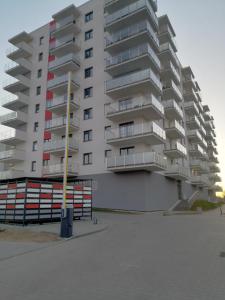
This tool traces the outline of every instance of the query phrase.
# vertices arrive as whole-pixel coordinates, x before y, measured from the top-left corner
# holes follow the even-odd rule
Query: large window
[[[92,29],[90,30],[85,32],[85,41],[89,40],[93,38],[93,30]]]
[[[90,68],[86,68],[84,74],[85,72],[84,76],[85,74],[85,78],[89,78],[93,76],[93,67],[88,67]]]
[[[40,95],[41,93],[41,86],[38,86],[36,89],[36,95]]]
[[[126,122],[128,123],[124,123],[119,125],[119,129],[120,137],[125,137],[132,136],[134,133],[134,122]]]
[[[90,12],[86,14],[85,15],[85,21],[86,23],[92,20],[93,20],[93,11]]]
[[[35,113],[39,113],[40,109],[40,104],[36,104],[35,107]]]
[[[84,89],[84,98],[88,98],[93,96],[93,87],[89,87],[89,88]]]
[[[41,78],[42,76],[42,69],[39,69],[37,73],[37,78]]]
[[[90,49],[86,49],[85,52],[85,59],[91,58],[93,55],[93,48],[88,48]]]
[[[83,165],[88,165],[92,164],[92,153],[84,153],[83,156]]]
[[[92,119],[93,115],[93,109],[91,108],[87,108],[89,109],[85,109],[84,112],[84,120]]]
[[[42,61],[43,59],[43,52],[42,52],[40,53],[39,53],[38,57],[38,61]]]
[[[86,130],[88,131],[84,131],[83,137],[83,141],[85,142],[92,141],[92,130]]]
[[[134,151],[135,147],[133,146],[130,147],[120,148],[120,155],[123,156],[129,155],[134,153]]]

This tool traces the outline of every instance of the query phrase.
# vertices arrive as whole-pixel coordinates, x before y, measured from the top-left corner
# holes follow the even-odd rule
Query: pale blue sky
[[[158,15],[167,13],[176,31],[178,47],[179,51],[178,55],[183,65],[191,65],[202,90],[203,99],[204,103],[209,105],[214,116],[217,133],[220,166],[222,170],[221,174],[223,178],[224,188],[225,186],[225,105],[224,97],[225,77],[225,0],[160,0],[158,1],[159,9]],[[84,0],[40,0],[36,1],[26,0],[6,0],[1,2],[0,18],[1,30],[0,55],[0,82],[5,78],[4,72],[4,66],[7,62],[5,56],[5,52],[8,47],[7,39],[23,30],[30,31],[50,21],[51,15],[68,5],[72,4],[79,5],[87,1]],[[0,87],[0,98],[3,93]]]

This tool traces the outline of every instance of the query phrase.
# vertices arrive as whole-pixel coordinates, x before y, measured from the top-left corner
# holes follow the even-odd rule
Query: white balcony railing
[[[175,100],[171,99],[169,100],[163,101],[164,107],[166,109],[172,109],[172,108],[176,110],[181,117],[183,118],[184,115],[182,110]]]
[[[16,129],[12,128],[9,130],[8,130],[0,132],[0,141],[2,141],[15,138],[20,139],[25,141],[27,137],[26,132]]]
[[[201,146],[197,144],[191,144],[189,147],[189,151],[192,152],[198,152],[202,154],[203,156],[205,152]]]
[[[107,132],[106,137],[108,140],[112,139],[125,138],[134,136],[150,134],[152,133],[156,135],[160,138],[164,140],[166,140],[166,135],[164,130],[154,122],[142,122],[144,123],[136,124],[132,125],[128,127],[120,127],[112,129]]]
[[[46,175],[54,175],[63,174],[64,170],[64,164],[62,163],[58,164],[54,164],[47,166],[43,168],[43,174]],[[77,162],[69,162],[68,165],[68,173],[75,174],[77,174],[79,171],[79,166]]]
[[[61,95],[63,96],[54,97],[53,100],[50,100],[46,102],[46,107],[48,108],[52,108],[56,106],[62,105],[67,103],[67,95]],[[79,100],[75,99],[76,100],[72,99],[70,101],[71,104],[75,104],[79,105]]]
[[[13,158],[17,159],[21,159],[21,160],[25,159],[25,152],[23,150],[15,149],[11,149],[6,151],[1,151],[0,154],[0,160],[4,160]]]
[[[125,167],[123,168],[130,167],[147,166],[151,164],[159,166],[165,169],[167,166],[167,160],[161,155],[155,152],[147,152],[143,153],[136,153],[127,155],[115,156],[107,158],[107,168],[118,168]]]
[[[0,173],[0,180],[11,179],[17,178],[24,177],[25,174],[24,171],[20,170],[16,170],[12,169],[14,170],[2,171]]]
[[[156,26],[158,26],[158,19],[148,0],[140,0],[123,8],[113,13],[108,15],[105,17],[105,21],[106,25],[108,25],[112,23],[136,12],[144,8],[146,8],[149,12]]]
[[[107,114],[110,115],[116,113],[123,112],[129,110],[135,109],[135,110],[139,108],[144,108],[150,105],[154,106],[160,113],[164,115],[164,108],[162,104],[152,95],[148,98],[130,99],[122,100],[122,103],[119,101],[113,103],[107,106]]]
[[[127,75],[121,76],[117,78],[106,81],[106,91],[108,91],[125,86],[130,85],[146,80],[151,80],[157,87],[161,92],[162,88],[162,85],[159,79],[152,70],[148,69],[146,70],[144,70]]]
[[[197,138],[201,141],[202,141],[202,136],[198,130],[188,130],[187,133],[188,137],[192,138],[194,138],[192,137]]]
[[[178,96],[181,101],[183,98],[182,94],[180,90],[177,86],[172,80],[170,84],[171,85],[165,86],[163,87],[163,91],[164,89],[165,91],[169,89],[173,89]]]
[[[20,112],[13,112],[0,116],[0,123],[8,122],[9,121],[18,119],[19,120],[24,121],[22,122],[27,122],[27,114],[24,113],[19,111]]]
[[[205,171],[209,172],[209,168],[208,163],[201,161],[203,160],[196,159],[192,159],[190,160],[190,164],[194,169],[194,167],[198,167]]]
[[[49,151],[61,149],[65,148],[65,140],[63,139],[55,139],[57,140],[52,140],[44,143],[44,151]],[[79,144],[77,139],[73,138],[74,139],[69,139],[69,147],[70,147],[74,149],[78,149],[78,146]]]
[[[189,116],[188,118],[187,116],[186,122],[189,123],[195,123],[200,129],[201,125],[199,119],[195,116]]]
[[[106,46],[109,46],[120,41],[124,40],[128,38],[136,35],[143,32],[147,31],[148,33],[152,38],[158,47],[159,47],[159,42],[158,38],[156,34],[152,28],[148,21],[143,21],[127,27],[126,27],[121,30],[117,31],[106,38]]]
[[[166,143],[165,146],[165,150],[168,151],[177,150],[184,154],[185,156],[187,155],[187,151],[186,147],[181,144],[182,143],[177,142],[174,142],[170,143]]]
[[[165,128],[168,129],[174,129],[174,128],[178,130],[184,137],[185,135],[185,131],[184,127],[180,124],[179,125],[178,121],[175,120],[165,125]]]
[[[46,120],[46,124],[45,128],[47,129],[51,129],[52,128],[66,126],[67,118],[65,117],[60,117],[47,121]],[[70,125],[72,125],[76,127],[79,127],[79,119],[78,117],[74,117],[70,119]]]
[[[179,164],[171,164],[173,165],[168,165],[167,171],[166,172],[167,174],[180,175],[188,178],[190,172],[188,167],[183,166]]]
[[[161,66],[160,61],[157,56],[156,54],[149,45],[150,44],[146,43],[135,47],[134,47],[122,52],[115,56],[113,56],[106,58],[106,67],[110,67],[136,58],[145,55],[143,54],[147,54],[152,57],[154,61],[158,68]]]
[[[68,75],[63,75],[58,77],[57,77],[49,81],[48,82],[48,88],[53,88],[55,86],[62,84],[67,84],[68,80]],[[77,82],[75,77],[73,75],[71,79],[76,85],[80,86],[79,85]]]
[[[60,58],[55,58],[57,59],[49,63],[49,69],[51,69],[59,66],[71,61],[74,61],[79,67],[80,65],[80,58],[76,55],[72,53],[69,54],[64,56]]]
[[[175,52],[174,51],[171,45],[169,44],[171,43],[165,43],[161,45],[160,46],[160,53],[165,51],[169,51],[171,54],[175,62],[178,67],[180,66],[180,63]]]

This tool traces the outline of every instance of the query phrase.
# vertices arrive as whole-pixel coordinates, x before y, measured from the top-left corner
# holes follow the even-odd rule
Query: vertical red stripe
[[[51,138],[51,132],[47,131],[45,131],[44,134],[44,140],[50,140]]]
[[[47,91],[46,95],[46,99],[49,100],[53,99],[53,92],[49,91]]]
[[[51,120],[52,118],[52,112],[51,111],[47,111],[46,109],[45,114],[45,121]]]

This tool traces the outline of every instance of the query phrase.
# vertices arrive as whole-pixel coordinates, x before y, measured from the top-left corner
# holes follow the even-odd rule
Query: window
[[[39,45],[43,45],[44,36],[41,36],[39,40]]]
[[[125,110],[131,109],[132,107],[132,99],[123,99],[125,100],[120,100],[119,103],[119,109],[120,111]]]
[[[112,151],[113,150],[105,150],[105,158],[111,157]]]
[[[37,132],[38,130],[39,124],[40,123],[36,122],[34,124],[34,132]]]
[[[36,161],[32,161],[31,166],[31,171],[34,172],[36,171],[36,163],[37,165]]]
[[[89,87],[89,88],[84,89],[84,98],[88,98],[93,96],[93,87]]]
[[[126,123],[120,124],[119,127],[119,131],[120,137],[125,137],[132,136],[134,131],[134,122],[128,122]]]
[[[84,131],[83,137],[83,141],[85,142],[92,141],[92,130],[86,130],[88,131]]]
[[[36,95],[40,95],[41,93],[41,86],[38,86],[36,89]]]
[[[38,61],[42,61],[43,59],[43,52],[42,52],[40,53],[39,53],[38,57]]]
[[[108,133],[111,129],[111,126],[105,126],[105,138],[107,138]]]
[[[90,12],[86,14],[85,15],[85,21],[86,23],[92,20],[93,20],[93,11]]]
[[[134,151],[135,147],[133,146],[130,147],[120,148],[120,155],[123,156],[129,155],[134,153]]]
[[[93,30],[88,30],[90,31],[86,31],[85,34],[85,41],[89,40],[93,38]]]
[[[42,74],[42,69],[39,69],[37,73],[37,77],[40,78],[41,78]]]
[[[93,67],[88,67],[90,68],[86,68],[85,71],[85,78],[89,78],[93,76]]]
[[[36,104],[35,107],[35,113],[38,113],[40,110],[40,104]]]
[[[93,56],[93,48],[88,48],[90,49],[86,49],[85,52],[85,59],[87,59]]]
[[[87,108],[89,109],[85,109],[84,112],[84,120],[92,119],[93,115],[93,109],[91,108]]]
[[[92,153],[84,153],[83,156],[83,165],[88,165],[92,164]]]
[[[37,141],[35,141],[33,142],[32,151],[37,151]]]

